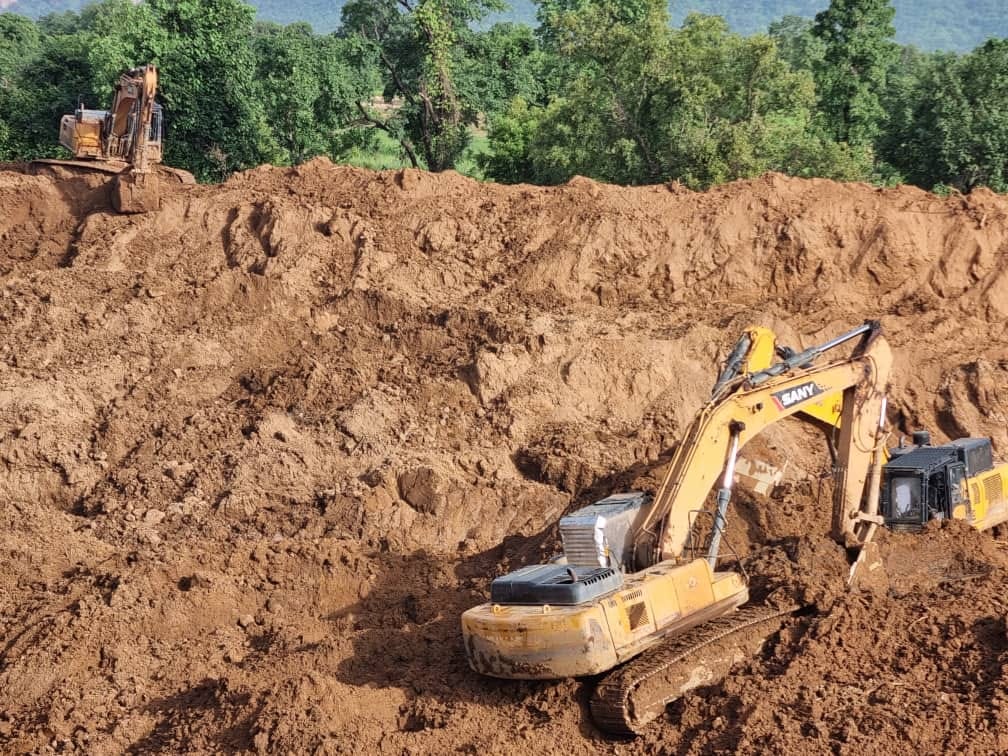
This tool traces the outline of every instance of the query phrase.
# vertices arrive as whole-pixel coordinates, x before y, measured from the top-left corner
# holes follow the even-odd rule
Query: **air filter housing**
[[[642,492],[629,492],[612,495],[589,506],[575,511],[560,520],[560,531],[568,564],[575,566],[596,567],[613,567],[623,569],[632,562],[633,535],[649,511],[652,497]]]

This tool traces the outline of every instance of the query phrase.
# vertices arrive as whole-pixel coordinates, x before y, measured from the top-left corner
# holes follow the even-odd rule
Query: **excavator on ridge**
[[[886,393],[893,356],[877,322],[869,322],[826,343],[798,352],[776,348],[771,331],[750,328],[725,362],[710,399],[689,425],[654,496],[638,492],[615,494],[563,517],[559,524],[565,555],[555,563],[528,566],[492,581],[490,601],[462,615],[464,645],[470,666],[480,674],[509,679],[551,679],[602,675],[589,705],[597,726],[613,735],[634,735],[663,713],[666,705],[691,689],[723,678],[733,664],[751,655],[800,607],[747,606],[748,588],[744,575],[717,567],[740,448],[770,425],[798,413],[840,428],[834,455],[833,537],[855,555],[850,580],[867,564],[873,535],[880,525],[902,530],[920,529],[929,518],[959,518],[980,529],[1008,520],[1008,463],[994,467],[990,439],[964,439],[933,447],[926,434],[915,434],[914,445],[886,451]],[[856,340],[851,355],[826,362],[824,356]],[[711,513],[704,510],[705,500],[718,478],[722,478]]]
[[[74,114],[63,115],[60,123],[59,143],[73,154],[73,160],[35,160],[32,165],[41,166],[47,165],[87,171],[98,171],[114,175],[112,198],[113,207],[121,213],[143,213],[159,208],[161,199],[159,171],[184,184],[195,184],[195,178],[187,171],[161,166],[163,129],[162,108],[156,101],[158,74],[156,66],[148,64],[122,73],[117,83],[111,110],[90,110],[79,104]]]

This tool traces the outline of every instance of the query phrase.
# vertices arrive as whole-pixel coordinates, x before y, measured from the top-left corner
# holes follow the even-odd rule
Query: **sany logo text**
[[[783,410],[805,401],[823,393],[822,389],[813,381],[811,381],[790,389],[775,392],[772,396],[779,409]]]

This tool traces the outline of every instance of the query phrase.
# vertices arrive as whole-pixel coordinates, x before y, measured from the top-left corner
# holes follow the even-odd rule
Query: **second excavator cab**
[[[915,434],[914,445],[898,447],[890,452],[891,459],[883,468],[881,503],[885,524],[895,531],[919,531],[928,521],[936,519],[962,519],[980,530],[1008,520],[1008,501],[1004,484],[1008,476],[1008,465],[994,466],[992,444],[990,438],[963,438],[941,446],[931,446],[928,434],[919,432]]]

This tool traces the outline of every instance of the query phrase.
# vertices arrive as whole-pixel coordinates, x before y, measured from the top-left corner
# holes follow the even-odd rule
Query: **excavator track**
[[[92,173],[96,172],[117,175],[123,173],[127,167],[126,163],[118,162],[114,163],[98,160],[72,160],[50,159],[34,159],[30,164],[33,169],[43,168],[47,166],[69,169],[77,169]]]
[[[693,688],[715,682],[723,678],[734,663],[755,655],[767,638],[780,629],[786,619],[800,607],[792,606],[787,608],[747,607],[725,616],[704,623],[632,660],[600,681],[590,703],[592,716],[599,729],[614,735],[631,737],[641,733],[648,724],[661,716],[666,706]]]

